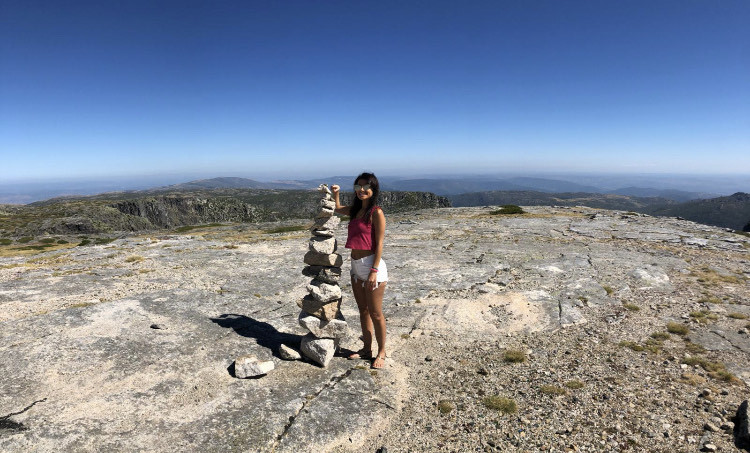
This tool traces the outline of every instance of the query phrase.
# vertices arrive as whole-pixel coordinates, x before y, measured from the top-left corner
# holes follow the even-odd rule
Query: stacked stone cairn
[[[306,357],[324,367],[329,364],[339,346],[340,341],[349,335],[349,328],[340,311],[342,294],[339,282],[341,274],[342,256],[337,253],[337,243],[334,232],[340,221],[334,214],[335,204],[332,198],[330,189],[324,183],[317,187],[322,196],[320,200],[320,210],[311,229],[312,235],[309,242],[309,249],[304,258],[304,262],[307,266],[303,269],[303,275],[313,278],[307,286],[308,295],[297,302],[302,310],[299,315],[299,324],[310,332],[302,338],[300,350]]]

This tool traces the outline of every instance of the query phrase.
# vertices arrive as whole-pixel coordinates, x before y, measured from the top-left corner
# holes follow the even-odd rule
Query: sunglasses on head
[[[366,191],[371,189],[371,185],[370,184],[360,185],[355,184],[353,187],[355,192],[359,191],[360,190]]]

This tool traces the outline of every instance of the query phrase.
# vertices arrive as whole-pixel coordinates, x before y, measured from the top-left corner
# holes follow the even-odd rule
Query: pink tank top
[[[372,226],[372,222],[366,222],[364,218],[355,218],[350,220],[348,227],[348,236],[345,248],[361,250],[373,250]],[[372,212],[380,208],[375,206]]]

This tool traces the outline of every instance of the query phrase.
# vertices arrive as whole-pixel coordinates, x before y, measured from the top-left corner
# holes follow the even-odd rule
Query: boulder
[[[322,254],[311,251],[308,251],[304,257],[304,263],[309,265],[332,266],[340,267],[343,263],[343,259],[341,255],[336,253],[328,254]]]
[[[321,338],[326,338],[343,339],[349,336],[349,331],[348,324],[340,313],[336,318],[329,321],[322,320],[303,311],[301,311],[298,318],[299,324],[316,337]]]
[[[309,242],[309,250],[318,254],[333,254],[337,249],[337,241],[335,237],[329,237],[313,236]]]
[[[239,378],[245,378],[265,375],[275,367],[273,361],[261,361],[256,356],[250,355],[247,355],[236,358],[235,363],[235,376]]]
[[[315,299],[309,294],[297,302],[299,307],[306,312],[311,315],[327,321],[336,319],[339,313],[341,303],[341,299],[323,303]]]
[[[342,293],[340,287],[337,285],[333,285],[323,282],[314,279],[310,284],[307,285],[307,290],[312,297],[320,302],[325,303],[341,298]]]
[[[334,234],[333,230],[327,229],[315,230],[317,229],[311,229],[311,231],[314,236],[325,237],[332,237],[335,235]]]
[[[338,347],[338,340],[327,338],[318,338],[310,333],[302,338],[300,348],[303,354],[308,358],[324,367],[328,365],[332,359]]]
[[[303,275],[331,284],[338,284],[341,274],[341,267],[311,266],[307,266],[302,271]]]
[[[320,206],[323,208],[333,210],[335,209],[335,201],[328,199],[324,198],[320,200]]]

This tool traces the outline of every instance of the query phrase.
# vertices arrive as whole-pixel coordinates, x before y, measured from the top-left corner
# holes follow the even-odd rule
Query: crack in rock
[[[351,374],[355,368],[349,368],[347,371],[338,376],[334,376],[311,397],[306,400],[293,415],[289,416],[289,420],[282,431],[278,436],[271,449],[272,453],[276,450],[286,435],[293,425],[300,413],[302,413],[309,404],[316,400],[317,397],[324,391],[328,389],[333,389],[340,382]]]

